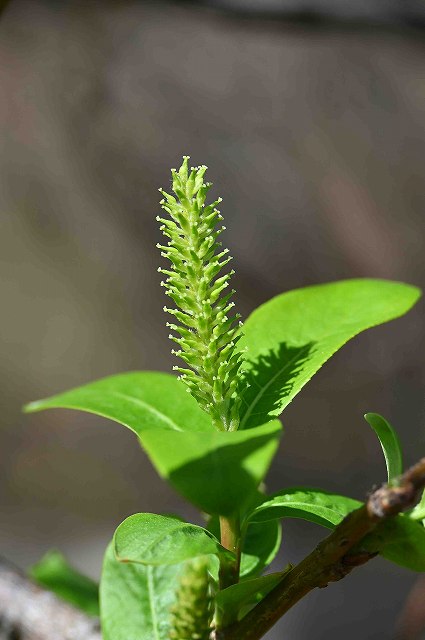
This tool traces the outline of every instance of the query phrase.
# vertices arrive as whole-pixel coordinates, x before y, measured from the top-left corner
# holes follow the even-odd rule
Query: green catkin
[[[212,598],[210,592],[209,576],[206,562],[199,560],[187,565],[176,594],[176,601],[171,610],[171,619],[170,640],[209,640],[211,631],[212,615]]]
[[[217,239],[224,228],[217,225],[223,219],[217,207],[221,198],[206,207],[205,200],[211,184],[204,182],[205,166],[189,169],[186,155],[179,170],[172,169],[172,187],[175,197],[160,189],[163,196],[160,204],[169,217],[158,217],[162,231],[169,240],[166,246],[158,245],[162,256],[168,258],[171,264],[171,269],[158,268],[160,272],[168,277],[162,283],[168,296],[173,300],[177,308],[163,308],[174,317],[176,322],[166,325],[178,335],[169,335],[170,339],[178,344],[179,349],[171,351],[186,363],[187,367],[173,366],[203,409],[210,414],[214,425],[220,430],[235,431],[239,425],[239,401],[236,392],[242,357],[236,347],[240,334],[239,314],[230,315],[234,304],[231,300],[234,290],[224,293],[233,271],[220,276],[220,272],[231,260],[227,249],[223,249]]]

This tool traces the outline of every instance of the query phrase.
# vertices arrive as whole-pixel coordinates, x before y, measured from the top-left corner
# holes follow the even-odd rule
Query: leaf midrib
[[[267,390],[275,381],[287,368],[291,366],[296,359],[299,358],[301,352],[307,348],[305,347],[301,347],[299,352],[292,358],[280,369],[278,371],[264,386],[260,388],[260,390],[251,403],[245,413],[240,425],[240,429],[243,429],[247,421],[252,414],[253,409]]]
[[[170,417],[161,412],[156,409],[151,405],[138,398],[133,397],[126,394],[122,392],[116,391],[111,391],[111,395],[117,396],[126,399],[126,400],[142,407],[158,417],[169,424],[174,431],[185,431],[177,425]]]
[[[149,600],[149,605],[151,613],[152,621],[152,626],[155,638],[155,640],[160,640],[159,632],[158,627],[158,619],[155,606],[154,592],[153,579],[153,567],[148,565],[147,570],[147,577]]]
[[[163,542],[166,538],[171,536],[176,532],[182,532],[186,529],[196,532],[198,539],[200,533],[204,534],[206,538],[214,543],[219,552],[219,543],[204,529],[196,525],[192,525],[189,523],[183,523],[170,528],[166,533],[162,533],[146,546],[144,547],[143,554],[149,554],[152,548],[157,546]],[[132,560],[129,558],[125,558],[129,561],[135,562],[139,562],[148,566],[154,566],[142,561]]]
[[[342,519],[346,514],[336,510],[331,507],[318,506],[318,509],[311,509],[311,503],[304,502],[298,501],[291,501],[291,502],[268,504],[263,505],[257,509],[254,513],[252,517],[254,518],[256,513],[260,515],[262,511],[269,509],[280,508],[288,508],[301,509],[307,513],[311,513],[315,515],[322,515],[324,518],[326,513],[334,514],[340,516]],[[335,523],[328,519],[329,523],[334,525]]]

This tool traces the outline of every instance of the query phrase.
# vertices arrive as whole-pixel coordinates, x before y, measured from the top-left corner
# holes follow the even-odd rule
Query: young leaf
[[[375,432],[380,442],[384,455],[386,463],[388,478],[389,482],[401,475],[403,471],[402,454],[400,441],[396,432],[392,426],[381,416],[375,413],[367,413],[364,417]]]
[[[277,447],[282,428],[280,422],[276,420],[248,431],[220,432],[214,429],[208,433],[182,432],[168,431],[165,438],[163,432],[156,430],[143,431],[140,436],[142,444],[159,473],[165,479],[180,493],[203,511],[210,514],[230,515],[241,510],[250,499],[267,472]]]
[[[28,413],[37,412],[42,410],[60,408],[81,410],[111,419],[127,427],[138,435],[145,429],[156,429],[174,431],[212,431],[213,427],[207,414],[199,408],[196,402],[185,390],[184,386],[172,375],[156,372],[131,372],[107,377],[49,398],[30,403],[23,410]]]
[[[424,520],[424,526],[425,524],[425,490],[420,501],[412,511],[410,512],[409,517],[414,520]]]
[[[254,311],[244,324],[243,335],[239,343],[241,349],[246,348],[245,376],[240,388],[242,399],[240,428],[250,428],[280,414],[300,390],[330,357],[349,340],[364,330],[401,316],[411,308],[420,296],[420,291],[416,287],[383,280],[357,279],[314,286],[285,293],[274,298]]]
[[[97,583],[85,576],[81,574],[69,565],[65,557],[60,553],[56,551],[50,551],[36,564],[31,567],[28,572],[29,576],[40,585],[53,592],[59,597],[90,615],[95,616],[99,616],[99,589]]]
[[[252,430],[243,432],[218,432],[213,426],[209,417],[186,391],[184,386],[174,377],[168,374],[152,372],[135,372],[109,377],[50,398],[31,403],[25,409],[28,413],[51,408],[66,408],[82,410],[110,418],[129,428],[138,435],[150,458],[160,474],[188,499],[208,513],[230,514],[247,500],[266,474],[277,447],[282,428],[280,422],[275,421]]]
[[[138,564],[119,562],[115,556],[113,544],[110,544],[106,552],[103,567],[100,589],[102,640],[169,640],[171,621],[171,610],[176,601],[176,593],[179,587],[179,582],[186,564],[177,564],[165,566],[146,566]]]
[[[285,571],[268,575],[238,583],[218,592],[216,596],[217,618],[221,626],[227,626],[240,619],[245,615],[271,591],[282,579],[291,568],[289,565]]]
[[[305,488],[289,488],[268,497],[256,507],[250,517],[250,521],[261,522],[276,518],[283,518],[287,517],[304,519],[326,527],[332,528],[341,522],[348,513],[361,506],[362,503],[354,499],[320,490]]]
[[[400,515],[396,517],[387,519],[373,532],[366,537],[361,543],[360,548],[367,551],[378,552],[386,559],[393,562],[398,565],[414,571],[425,572],[425,529],[420,522],[416,522],[405,515]]]
[[[233,556],[230,552],[223,548],[213,534],[199,526],[184,522],[176,518],[146,513],[140,513],[128,517],[117,529],[114,536],[116,558],[122,562],[133,562],[148,565],[166,565],[179,563],[188,559],[211,554]]]
[[[354,499],[317,490],[300,488],[285,490],[267,499],[254,510],[250,518],[253,522],[277,518],[289,517],[302,518],[332,529],[341,522],[346,515],[363,504]],[[404,514],[384,521],[375,531],[368,535],[360,545],[360,549],[372,552],[377,552],[385,558],[401,566],[417,571],[425,571],[425,528]]]
[[[241,570],[240,574],[242,578],[253,576],[258,576],[273,560],[277,554],[281,544],[282,537],[281,524],[276,520],[270,520],[270,521],[258,523],[254,522],[249,522],[245,537],[241,559]]]

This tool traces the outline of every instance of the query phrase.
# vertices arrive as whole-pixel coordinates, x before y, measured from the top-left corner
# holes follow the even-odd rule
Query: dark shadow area
[[[265,423],[275,418],[284,398],[290,395],[306,360],[312,355],[315,343],[312,342],[301,346],[290,346],[285,343],[281,343],[277,352],[272,351],[262,354],[256,359],[248,362],[250,368],[245,372],[240,384],[242,403],[241,428],[252,428]]]
[[[178,4],[212,9],[227,16],[238,20],[269,21],[288,22],[294,25],[300,24],[309,27],[359,28],[359,29],[380,27],[387,28],[399,27],[406,28],[412,27],[422,29],[425,25],[425,5],[419,0],[400,2],[388,0],[384,2],[369,0],[364,2],[360,1],[354,3],[347,0],[294,0],[290,2],[283,0],[203,0],[199,2],[195,0],[177,0]]]
[[[245,468],[247,459],[264,446],[270,445],[280,434],[270,434],[260,435],[238,443],[217,448],[193,461],[184,465],[170,473],[168,477],[171,484],[185,497],[209,513],[231,514],[236,508],[243,507],[243,500],[252,500],[252,494],[257,490],[258,482]]]

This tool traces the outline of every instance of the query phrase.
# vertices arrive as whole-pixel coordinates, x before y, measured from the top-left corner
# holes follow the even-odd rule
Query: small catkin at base
[[[212,628],[211,626],[213,613],[209,576],[206,561],[198,560],[188,564],[182,577],[176,596],[176,602],[171,610],[171,619],[170,640],[209,640]]]

